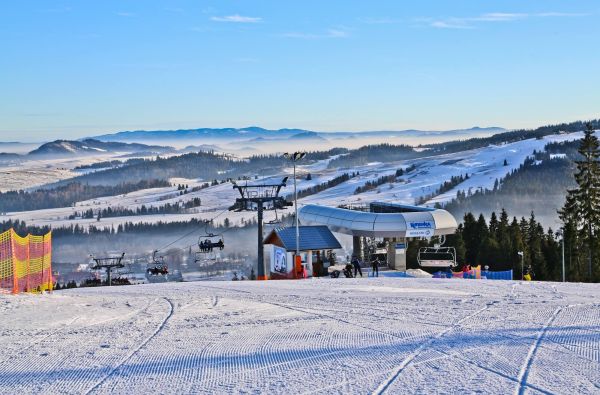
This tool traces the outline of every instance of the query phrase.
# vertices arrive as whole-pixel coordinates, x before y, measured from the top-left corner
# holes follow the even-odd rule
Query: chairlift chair
[[[195,261],[196,263],[204,261],[217,261],[217,254],[214,249],[223,250],[224,248],[224,239],[223,235],[216,235],[211,233],[207,233],[199,238],[198,243],[198,250],[195,254]]]
[[[214,249],[224,250],[224,239],[223,235],[217,235],[212,233],[208,233],[205,235],[200,237],[198,243],[199,251],[205,253],[209,253],[213,252],[213,248]]]
[[[275,218],[269,221],[266,221],[265,224],[270,225],[279,225],[283,224],[283,222],[278,216],[277,207],[275,207]]]
[[[418,252],[417,259],[418,262],[421,267],[437,267],[442,268],[455,267],[457,266],[456,257],[456,252],[454,247],[447,247],[436,246],[432,247],[421,247]]]
[[[152,257],[152,262],[147,265],[146,273],[149,275],[156,276],[161,275],[163,276],[168,274],[168,265],[166,264],[163,256],[156,257],[158,250],[154,250]]]

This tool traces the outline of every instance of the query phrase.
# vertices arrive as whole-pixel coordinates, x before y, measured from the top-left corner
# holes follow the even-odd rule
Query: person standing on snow
[[[373,277],[377,276],[378,278],[378,272],[379,260],[376,258],[374,258],[371,262]]]
[[[360,262],[360,260],[354,255],[351,263],[354,268],[354,275],[355,279],[357,276],[357,272],[362,278],[362,272]]]

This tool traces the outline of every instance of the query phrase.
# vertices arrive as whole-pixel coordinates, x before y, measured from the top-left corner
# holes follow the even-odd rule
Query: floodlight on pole
[[[296,162],[302,159],[306,156],[306,152],[301,152],[287,153],[287,152],[282,155],[286,158],[292,161],[293,167],[294,189],[294,197],[295,217],[296,239],[296,256],[299,256],[299,227],[298,214],[297,195],[297,191],[296,168]]]

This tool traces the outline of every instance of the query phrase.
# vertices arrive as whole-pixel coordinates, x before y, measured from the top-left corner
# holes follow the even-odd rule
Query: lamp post
[[[284,153],[284,157],[292,161],[293,167],[294,189],[294,199],[295,217],[296,239],[296,256],[299,257],[299,229],[298,214],[297,195],[297,191],[296,168],[296,162],[302,159],[306,156],[306,152],[296,152],[292,153]]]
[[[523,282],[524,278],[524,252],[522,251],[518,251],[518,254],[521,258],[521,279]]]
[[[562,251],[562,282],[566,282],[565,262],[565,245],[564,232],[564,228],[563,228],[559,230],[561,231],[556,232],[556,236],[558,237],[560,236],[561,237]]]

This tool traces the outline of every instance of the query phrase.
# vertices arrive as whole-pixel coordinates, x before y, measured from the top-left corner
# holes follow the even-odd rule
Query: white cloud
[[[581,17],[588,16],[591,14],[587,13],[573,13],[553,12],[544,12],[546,13],[541,13],[535,14],[533,15],[540,17]]]
[[[464,23],[456,21],[452,22],[448,21],[443,21],[440,20],[436,21],[432,21],[430,24],[431,27],[445,29],[471,29],[474,27]]]
[[[473,17],[452,17],[436,19],[430,18],[418,19],[417,22],[425,23],[431,27],[449,29],[470,29],[475,28],[478,23],[493,22],[509,22],[531,18],[542,17],[569,17],[586,16],[590,14],[576,13],[548,12],[527,14],[528,13],[515,13],[494,12],[490,13],[486,13]]]
[[[500,22],[505,21],[511,21],[528,17],[528,14],[518,13],[486,13],[474,18],[470,18],[467,20],[478,21],[487,21],[491,22],[500,21]]]
[[[337,29],[329,29],[327,33],[328,38],[329,37],[336,38],[343,38],[348,37],[348,33],[345,31]]]
[[[126,12],[117,12],[116,15],[122,17],[132,17],[136,15],[134,13]]]
[[[211,17],[211,20],[217,22],[243,23],[257,23],[262,21],[262,18],[258,17],[254,17],[244,16],[236,14],[232,15],[224,16],[215,16]]]

